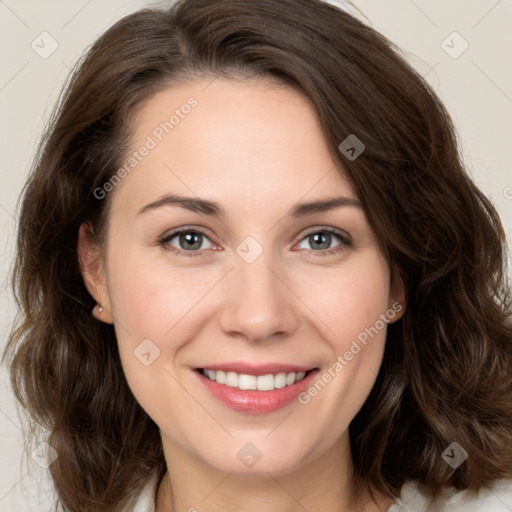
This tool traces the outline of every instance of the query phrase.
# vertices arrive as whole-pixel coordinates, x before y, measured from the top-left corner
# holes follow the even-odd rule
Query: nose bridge
[[[253,241],[249,240],[239,245],[233,261],[234,268],[229,277],[221,320],[222,328],[228,333],[242,335],[252,342],[261,341],[276,334],[290,333],[295,327],[296,322],[292,307],[290,293],[276,275],[278,266],[272,257],[272,251],[257,247]]]

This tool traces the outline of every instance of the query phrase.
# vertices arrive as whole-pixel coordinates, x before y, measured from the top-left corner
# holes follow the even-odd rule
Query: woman
[[[64,511],[167,511],[424,510],[430,500],[441,510],[494,509],[493,485],[509,485],[512,469],[511,309],[504,271],[504,232],[495,209],[464,171],[449,116],[429,86],[402,59],[389,41],[345,12],[321,0],[183,0],[163,9],[147,9],[123,18],[94,44],[71,78],[46,135],[23,196],[14,281],[23,316],[8,344],[14,390],[35,421],[49,431],[48,442],[57,455],[49,468]]]

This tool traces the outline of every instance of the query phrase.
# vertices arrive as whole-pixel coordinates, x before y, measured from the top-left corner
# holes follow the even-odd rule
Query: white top
[[[402,486],[400,498],[396,499],[396,503],[389,508],[387,512],[512,512],[512,480],[502,480],[497,482],[490,488],[482,489],[476,496],[465,491],[458,492],[453,490],[447,492],[447,498],[442,504],[428,509],[429,500],[428,496],[421,491],[421,484],[415,481],[409,481]]]
[[[428,497],[420,489],[421,485],[414,481],[407,482],[402,488],[400,498],[396,499],[396,503],[391,506],[387,512],[512,512],[512,480],[502,480],[497,482],[490,488],[483,490],[475,497],[465,491],[448,493],[449,496],[442,505],[430,509],[426,508],[429,502]],[[144,487],[136,502],[133,512],[155,512],[156,474]]]

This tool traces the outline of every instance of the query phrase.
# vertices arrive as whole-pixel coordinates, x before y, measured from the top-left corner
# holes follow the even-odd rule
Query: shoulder
[[[454,490],[447,491],[447,498],[442,502],[429,508],[430,500],[429,496],[423,491],[420,483],[416,481],[407,482],[402,488],[400,497],[396,499],[396,503],[389,508],[387,512],[510,512],[512,509],[512,480],[499,480],[490,487],[480,490],[477,494],[466,491],[462,491],[458,492]]]
[[[126,510],[126,512],[155,512],[155,501],[157,489],[158,480],[158,476],[154,473],[152,476],[146,483],[137,497],[134,504],[131,508]]]

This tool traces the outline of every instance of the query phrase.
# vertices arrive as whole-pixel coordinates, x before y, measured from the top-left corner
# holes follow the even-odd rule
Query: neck
[[[394,501],[377,494],[374,502],[367,489],[356,496],[351,494],[353,466],[347,438],[342,440],[321,456],[300,466],[300,468],[284,473],[274,473],[270,471],[262,471],[252,474],[240,474],[235,472],[223,473],[196,458],[168,440],[164,438],[164,449],[168,470],[162,481],[158,491],[156,512],[176,512],[180,511],[195,512],[237,512],[241,510],[245,512],[295,512],[299,510],[328,510],[334,512],[384,512]]]

